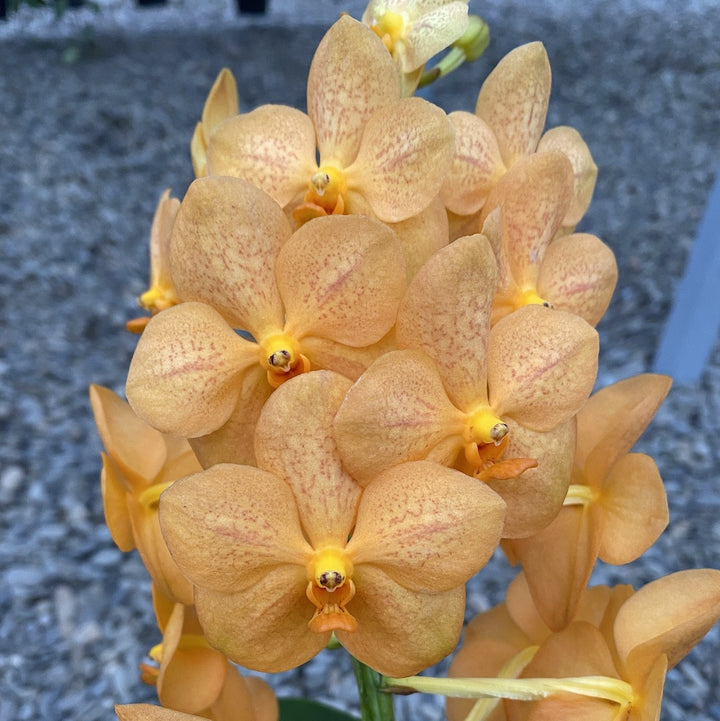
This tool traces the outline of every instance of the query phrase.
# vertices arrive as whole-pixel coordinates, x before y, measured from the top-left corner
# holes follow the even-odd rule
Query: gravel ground
[[[192,178],[187,146],[206,94],[218,70],[227,64],[237,76],[243,110],[268,101],[303,106],[305,78],[313,50],[340,3],[270,2],[270,15],[260,20],[236,19],[228,2],[174,2],[168,10],[133,11],[128,0],[105,0],[101,15],[69,13],[59,26],[42,13],[22,13],[0,27],[0,105],[3,119],[0,164],[1,320],[0,371],[2,582],[0,586],[0,719],[111,721],[113,702],[154,701],[154,691],[138,682],[137,663],[157,640],[145,573],[136,555],[119,553],[105,528],[99,489],[99,448],[87,400],[87,384],[93,381],[121,391],[135,339],[122,329],[147,278],[147,235],[157,196],[168,185],[180,196]],[[431,96],[447,110],[472,109],[481,79],[505,52],[524,41],[543,39],[555,73],[549,124],[574,124],[587,140],[600,169],[596,197],[582,228],[603,238],[617,253],[621,282],[602,327],[600,385],[648,370],[720,158],[720,20],[714,0],[679,3],[652,1],[588,2],[570,12],[570,1],[489,0],[481,8],[495,35],[486,59],[449,77]],[[656,458],[667,485],[672,524],[653,549],[631,567],[600,569],[597,580],[640,584],[683,567],[720,566],[720,346],[697,385],[676,386],[639,446]],[[664,721],[720,719],[720,639],[717,627],[668,678]],[[271,678],[281,694],[305,694],[353,707],[355,692],[348,665],[326,651],[304,668]],[[468,616],[500,601],[512,572],[499,557],[470,586]],[[441,719],[440,704],[424,696],[399,701],[400,719]],[[73,65],[61,61],[69,48],[81,51]],[[86,21],[95,25],[88,41],[80,42]]]

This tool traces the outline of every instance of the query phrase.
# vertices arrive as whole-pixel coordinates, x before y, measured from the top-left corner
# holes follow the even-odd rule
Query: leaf
[[[279,699],[280,717],[280,721],[357,721],[357,717],[339,710],[316,702],[303,699],[284,698]]]

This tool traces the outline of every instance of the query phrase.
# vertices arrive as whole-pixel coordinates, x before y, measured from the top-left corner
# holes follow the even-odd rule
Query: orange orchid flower
[[[105,449],[102,458],[101,484],[106,521],[113,539],[122,552],[137,549],[154,583],[169,597],[182,603],[192,604],[192,588],[171,557],[161,533],[158,521],[158,502],[160,494],[177,479],[198,471],[201,467],[187,442],[181,439],[160,433],[135,415],[127,403],[109,389],[93,384],[90,388],[90,399],[98,431]]]
[[[330,28],[315,52],[308,79],[307,98],[308,115],[288,106],[266,105],[226,121],[213,132],[207,150],[207,174],[240,177],[251,181],[293,213],[298,224],[318,216],[369,211],[382,221],[396,223],[423,212],[438,194],[453,153],[453,130],[443,110],[420,98],[400,98],[400,73],[381,40],[365,25],[344,15]]]
[[[272,689],[262,679],[242,676],[223,654],[211,647],[206,640],[196,615],[194,607],[176,603],[166,597],[154,586],[153,597],[157,620],[163,635],[162,643],[152,649],[148,655],[160,664],[159,668],[145,664],[141,666],[145,682],[156,685],[159,700],[164,707],[218,721],[278,721],[278,704]]]
[[[208,177],[194,181],[181,205],[173,232],[170,256],[173,280],[185,302],[153,317],[139,341],[129,371],[126,390],[134,410],[157,429],[189,438],[204,467],[218,461],[253,463],[252,430],[260,409],[274,387],[311,367],[329,368],[356,378],[382,347],[382,341],[394,325],[398,305],[407,284],[403,252],[394,233],[377,220],[362,216],[321,217],[293,232],[282,211],[270,197],[245,180],[227,177]],[[251,333],[252,341],[235,333],[235,329]]]
[[[520,560],[539,611],[549,627],[559,631],[573,618],[576,606],[598,557],[611,564],[621,565],[635,560],[653,544],[668,523],[668,510],[665,490],[655,462],[643,453],[628,453],[649,423],[669,390],[671,380],[668,376],[644,374],[618,382],[595,393],[577,415],[577,446],[569,491],[564,506],[556,518],[535,536],[506,542],[505,547],[511,558]]]
[[[527,304],[547,305],[576,314],[595,327],[608,307],[617,281],[617,265],[612,250],[593,234],[577,233],[556,238],[572,198],[573,171],[565,155],[554,151],[530,155],[518,161],[498,184],[487,202],[487,208],[494,209],[483,225],[483,232],[491,242],[498,261],[498,285],[493,304],[491,323],[495,323],[510,313]]]
[[[573,186],[572,199],[562,220],[562,226],[574,227],[587,211],[594,188],[597,169],[587,146],[577,131],[565,126],[552,129],[543,134],[550,94],[551,72],[547,54],[541,42],[533,42],[517,48],[507,54],[485,80],[479,94],[474,114],[458,110],[448,116],[456,131],[456,148],[454,158],[441,192],[441,196],[448,210],[457,217],[454,224],[469,232],[476,232],[481,211],[490,192],[508,170],[522,158],[534,153],[560,151],[566,156],[573,168]]]
[[[153,315],[178,303],[179,299],[170,276],[169,265],[169,246],[172,228],[180,203],[179,199],[170,197],[169,187],[159,199],[152,223],[150,238],[150,286],[138,299],[139,304]],[[126,328],[132,332],[142,332],[149,321],[149,317],[142,317],[128,321]]]
[[[535,306],[524,307],[490,328],[490,315],[496,280],[496,263],[488,241],[481,235],[463,237],[437,252],[414,277],[401,304],[396,325],[397,343],[403,350],[387,353],[374,362],[352,387],[335,420],[335,434],[344,463],[361,483],[397,463],[425,458],[448,465],[456,464],[483,479],[508,502],[505,537],[527,536],[543,527],[559,512],[569,482],[574,442],[572,419],[589,395],[596,374],[598,335],[585,321],[568,313]]]
[[[213,133],[223,122],[229,118],[239,115],[239,104],[236,81],[231,71],[227,68],[223,68],[218,75],[208,95],[202,112],[201,121],[197,123],[190,145],[192,165],[197,178],[207,176],[207,149]]]
[[[209,642],[243,667],[272,672],[290,669],[313,657],[328,644],[332,632],[354,657],[383,673],[409,674],[433,664],[452,650],[462,628],[465,582],[485,564],[499,540],[506,505],[495,493],[464,474],[429,462],[404,464],[381,474],[363,489],[344,470],[332,436],[332,419],[352,382],[328,370],[299,375],[281,386],[265,404],[256,428],[255,443],[258,468],[221,463],[176,485],[161,498],[161,525],[175,559],[194,584],[197,613]]]

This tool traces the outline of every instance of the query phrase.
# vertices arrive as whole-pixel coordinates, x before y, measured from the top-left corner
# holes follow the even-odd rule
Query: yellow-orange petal
[[[339,631],[335,634],[344,647],[356,658],[384,675],[401,677],[415,674],[435,663],[451,652],[457,643],[462,627],[465,602],[465,588],[461,586],[446,592],[433,594],[410,591],[390,578],[384,571],[371,565],[355,567],[353,576],[357,591],[348,608],[358,621],[358,630],[353,633]],[[392,645],[386,641],[393,638]]]
[[[159,473],[167,457],[166,446],[161,434],[136,415],[127,403],[111,390],[102,386],[91,384],[89,389],[90,401],[97,429],[105,449],[132,488],[141,488]]]
[[[464,583],[485,565],[499,543],[505,515],[505,504],[500,497],[483,484],[463,473],[427,461],[399,464],[381,473],[366,487],[360,502],[356,527],[346,549],[356,566],[369,563],[383,570],[394,580],[409,590],[435,593],[449,590]]]
[[[608,307],[617,282],[618,269],[614,254],[611,249],[595,236],[583,233],[578,233],[560,238],[551,243],[545,252],[537,281],[538,294],[549,301],[554,308],[567,311],[580,316],[591,325],[596,326]]]
[[[317,47],[310,69],[307,86],[307,109],[316,131],[321,164],[336,164],[340,167],[346,167],[355,159],[365,123],[376,109],[400,97],[400,73],[380,39],[368,27],[346,15],[333,24]]]
[[[296,231],[279,252],[275,267],[278,288],[286,309],[285,330],[299,339],[306,335],[321,337],[352,346],[367,346],[380,340],[394,325],[398,306],[406,287],[405,262],[401,247],[394,233],[380,221],[362,216],[325,216],[306,223]]]
[[[620,381],[604,388],[592,395],[578,415],[578,444],[575,464],[592,485],[600,485],[612,465],[623,455],[631,449],[652,419],[669,390],[672,382],[670,377],[657,374],[641,374]]]
[[[198,721],[197,716],[184,713],[159,706],[148,704],[128,704],[126,705],[115,705],[115,711],[120,721]]]
[[[126,391],[130,404],[135,412],[160,431],[190,437],[205,435],[222,426],[231,415],[242,387],[242,374],[256,359],[256,345],[239,337],[215,309],[200,303],[183,303],[160,313],[153,318],[140,339],[129,368]]]
[[[242,679],[249,692],[251,697],[251,705],[255,713],[254,721],[278,721],[279,715],[278,701],[272,688],[268,683],[257,677],[249,676]],[[229,713],[240,707],[237,702],[227,704],[228,712],[228,721],[232,718]],[[230,685],[226,680],[226,687]]]
[[[489,125],[495,133],[504,162],[508,167],[519,158],[535,151],[544,127],[550,94],[551,76],[550,64],[544,46],[539,42],[532,42],[514,49],[503,58],[483,83],[476,105],[475,113]]]
[[[492,188],[506,170],[500,152],[495,134],[485,121],[473,114],[465,111],[456,111],[447,115],[455,130],[455,148],[451,165],[442,186],[440,195],[448,210],[459,215],[470,215],[479,211],[483,206]]]
[[[123,483],[121,474],[109,456],[102,452],[101,489],[105,519],[112,539],[121,551],[127,552],[135,549],[135,540],[127,506],[128,490]]]
[[[175,560],[194,585],[227,594],[247,589],[279,565],[296,564],[304,570],[312,550],[303,537],[294,497],[289,486],[280,478],[257,468],[227,464],[219,464],[207,470],[177,482],[160,497],[160,521],[163,534]]]
[[[423,211],[438,194],[452,159],[454,144],[454,130],[442,109],[420,98],[413,97],[398,100],[379,109],[368,119],[356,159],[345,171],[348,186],[360,192],[366,199],[379,219],[388,222],[400,222]]]
[[[266,369],[257,363],[243,374],[237,402],[229,418],[221,427],[209,434],[188,440],[202,467],[207,468],[218,463],[233,463],[243,465],[255,465],[254,439],[256,423],[263,406],[274,389],[268,384]]]
[[[322,650],[330,639],[330,632],[319,634],[312,631],[308,624],[313,615],[314,608],[304,594],[307,583],[305,568],[295,565],[277,565],[241,592],[229,594],[200,587],[196,592],[196,606],[201,623],[212,646],[220,650],[237,663],[252,670],[271,673],[285,671],[303,664]]]
[[[224,316],[233,327],[250,331],[257,337],[282,327],[284,313],[274,278],[274,262],[280,247],[291,234],[290,226],[282,210],[272,198],[249,182],[240,178],[214,177],[200,178],[192,183],[182,203],[173,227],[170,263],[172,277],[179,296],[185,300],[200,301],[210,304]]]
[[[620,565],[629,563],[644,553],[658,538],[669,522],[669,515],[667,498],[663,482],[654,460],[645,454],[633,453],[622,457],[612,468],[598,499],[603,513],[602,541],[599,552],[600,557],[604,562]]]
[[[624,603],[618,612],[614,626],[614,638],[620,658],[629,666],[640,666],[650,662],[660,655],[667,655],[669,668],[677,664],[698,642],[720,618],[720,570],[710,569],[693,569],[674,573],[656,580],[641,588]]]
[[[398,312],[396,334],[398,346],[422,350],[435,360],[449,396],[457,407],[468,412],[476,406],[487,402],[487,352],[489,336],[490,313],[497,275],[495,258],[488,242],[481,234],[458,239],[433,255],[418,272],[409,287]]]
[[[293,378],[275,391],[263,408],[256,430],[255,443],[257,462],[260,467],[284,479],[293,490],[304,531],[313,547],[317,549],[325,545],[343,547],[353,527],[361,489],[343,467],[333,436],[333,420],[352,383],[341,375],[327,371],[316,371]]]
[[[572,165],[574,178],[573,189],[573,198],[563,219],[563,226],[573,227],[581,220],[588,208],[594,191],[598,170],[587,145],[578,132],[573,128],[566,126],[559,126],[549,130],[543,135],[538,144],[537,152],[541,153],[553,151],[559,151],[564,153]]]
[[[350,474],[364,486],[383,470],[404,461],[427,459],[449,465],[453,463],[463,443],[462,439],[464,414],[451,404],[444,389],[435,363],[425,353],[406,350],[387,353],[374,362],[349,391],[336,417],[334,425],[335,437],[343,461]]]
[[[305,190],[312,174],[316,168],[315,157],[315,132],[309,117],[297,109],[281,105],[263,105],[248,113],[236,116],[223,123],[214,133],[208,147],[207,174],[243,178],[267,193],[281,206],[285,206],[299,193]]]
[[[597,332],[581,318],[565,312],[530,304],[520,309],[496,323],[491,332],[488,353],[488,386],[491,406],[502,416],[506,415],[532,430],[547,431],[574,416],[588,398],[596,377],[599,345]]]
[[[239,113],[239,104],[237,86],[233,73],[227,68],[222,68],[210,90],[203,108],[201,119],[203,132],[207,141],[221,123]]]

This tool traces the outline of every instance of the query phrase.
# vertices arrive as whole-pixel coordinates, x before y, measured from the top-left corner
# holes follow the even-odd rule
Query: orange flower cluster
[[[308,80],[307,112],[271,104],[240,114],[234,78],[224,69],[213,86],[190,146],[196,178],[181,201],[162,195],[151,234],[151,287],[140,299],[153,318],[134,324],[142,333],[126,379],[127,404],[105,388],[91,387],[91,399],[103,445],[103,494],[108,525],[120,549],[138,548],[152,577],[162,644],[149,654],[160,666],[143,665],[143,678],[156,686],[163,706],[209,718],[272,721],[278,709],[266,685],[240,676],[228,660],[264,673],[291,669],[311,659],[334,638],[359,661],[388,676],[411,676],[453,651],[463,628],[466,581],[479,572],[499,545],[524,571],[501,607],[473,621],[453,670],[456,675],[603,676],[632,719],[651,718],[639,706],[656,703],[665,672],[720,616],[720,572],[701,571],[687,585],[671,577],[632,596],[630,590],[585,590],[595,561],[629,563],[652,545],[667,523],[667,504],[656,466],[646,455],[628,453],[668,392],[669,378],[643,374],[590,396],[597,370],[599,322],[618,279],[613,252],[595,236],[572,232],[591,201],[596,169],[586,145],[571,127],[543,132],[550,89],[549,60],[540,42],[520,47],[505,57],[481,87],[475,112],[449,114],[421,98],[407,97],[434,48],[428,29],[444,23],[447,44],[463,32],[467,20],[464,2],[443,2],[423,16],[415,2],[371,2],[363,24],[345,16],[332,26],[315,52]],[[614,702],[563,695],[537,704],[487,708],[499,718],[602,718]],[[451,719],[487,717],[481,707],[450,706]],[[121,719],[166,718],[165,712],[126,707]]]

